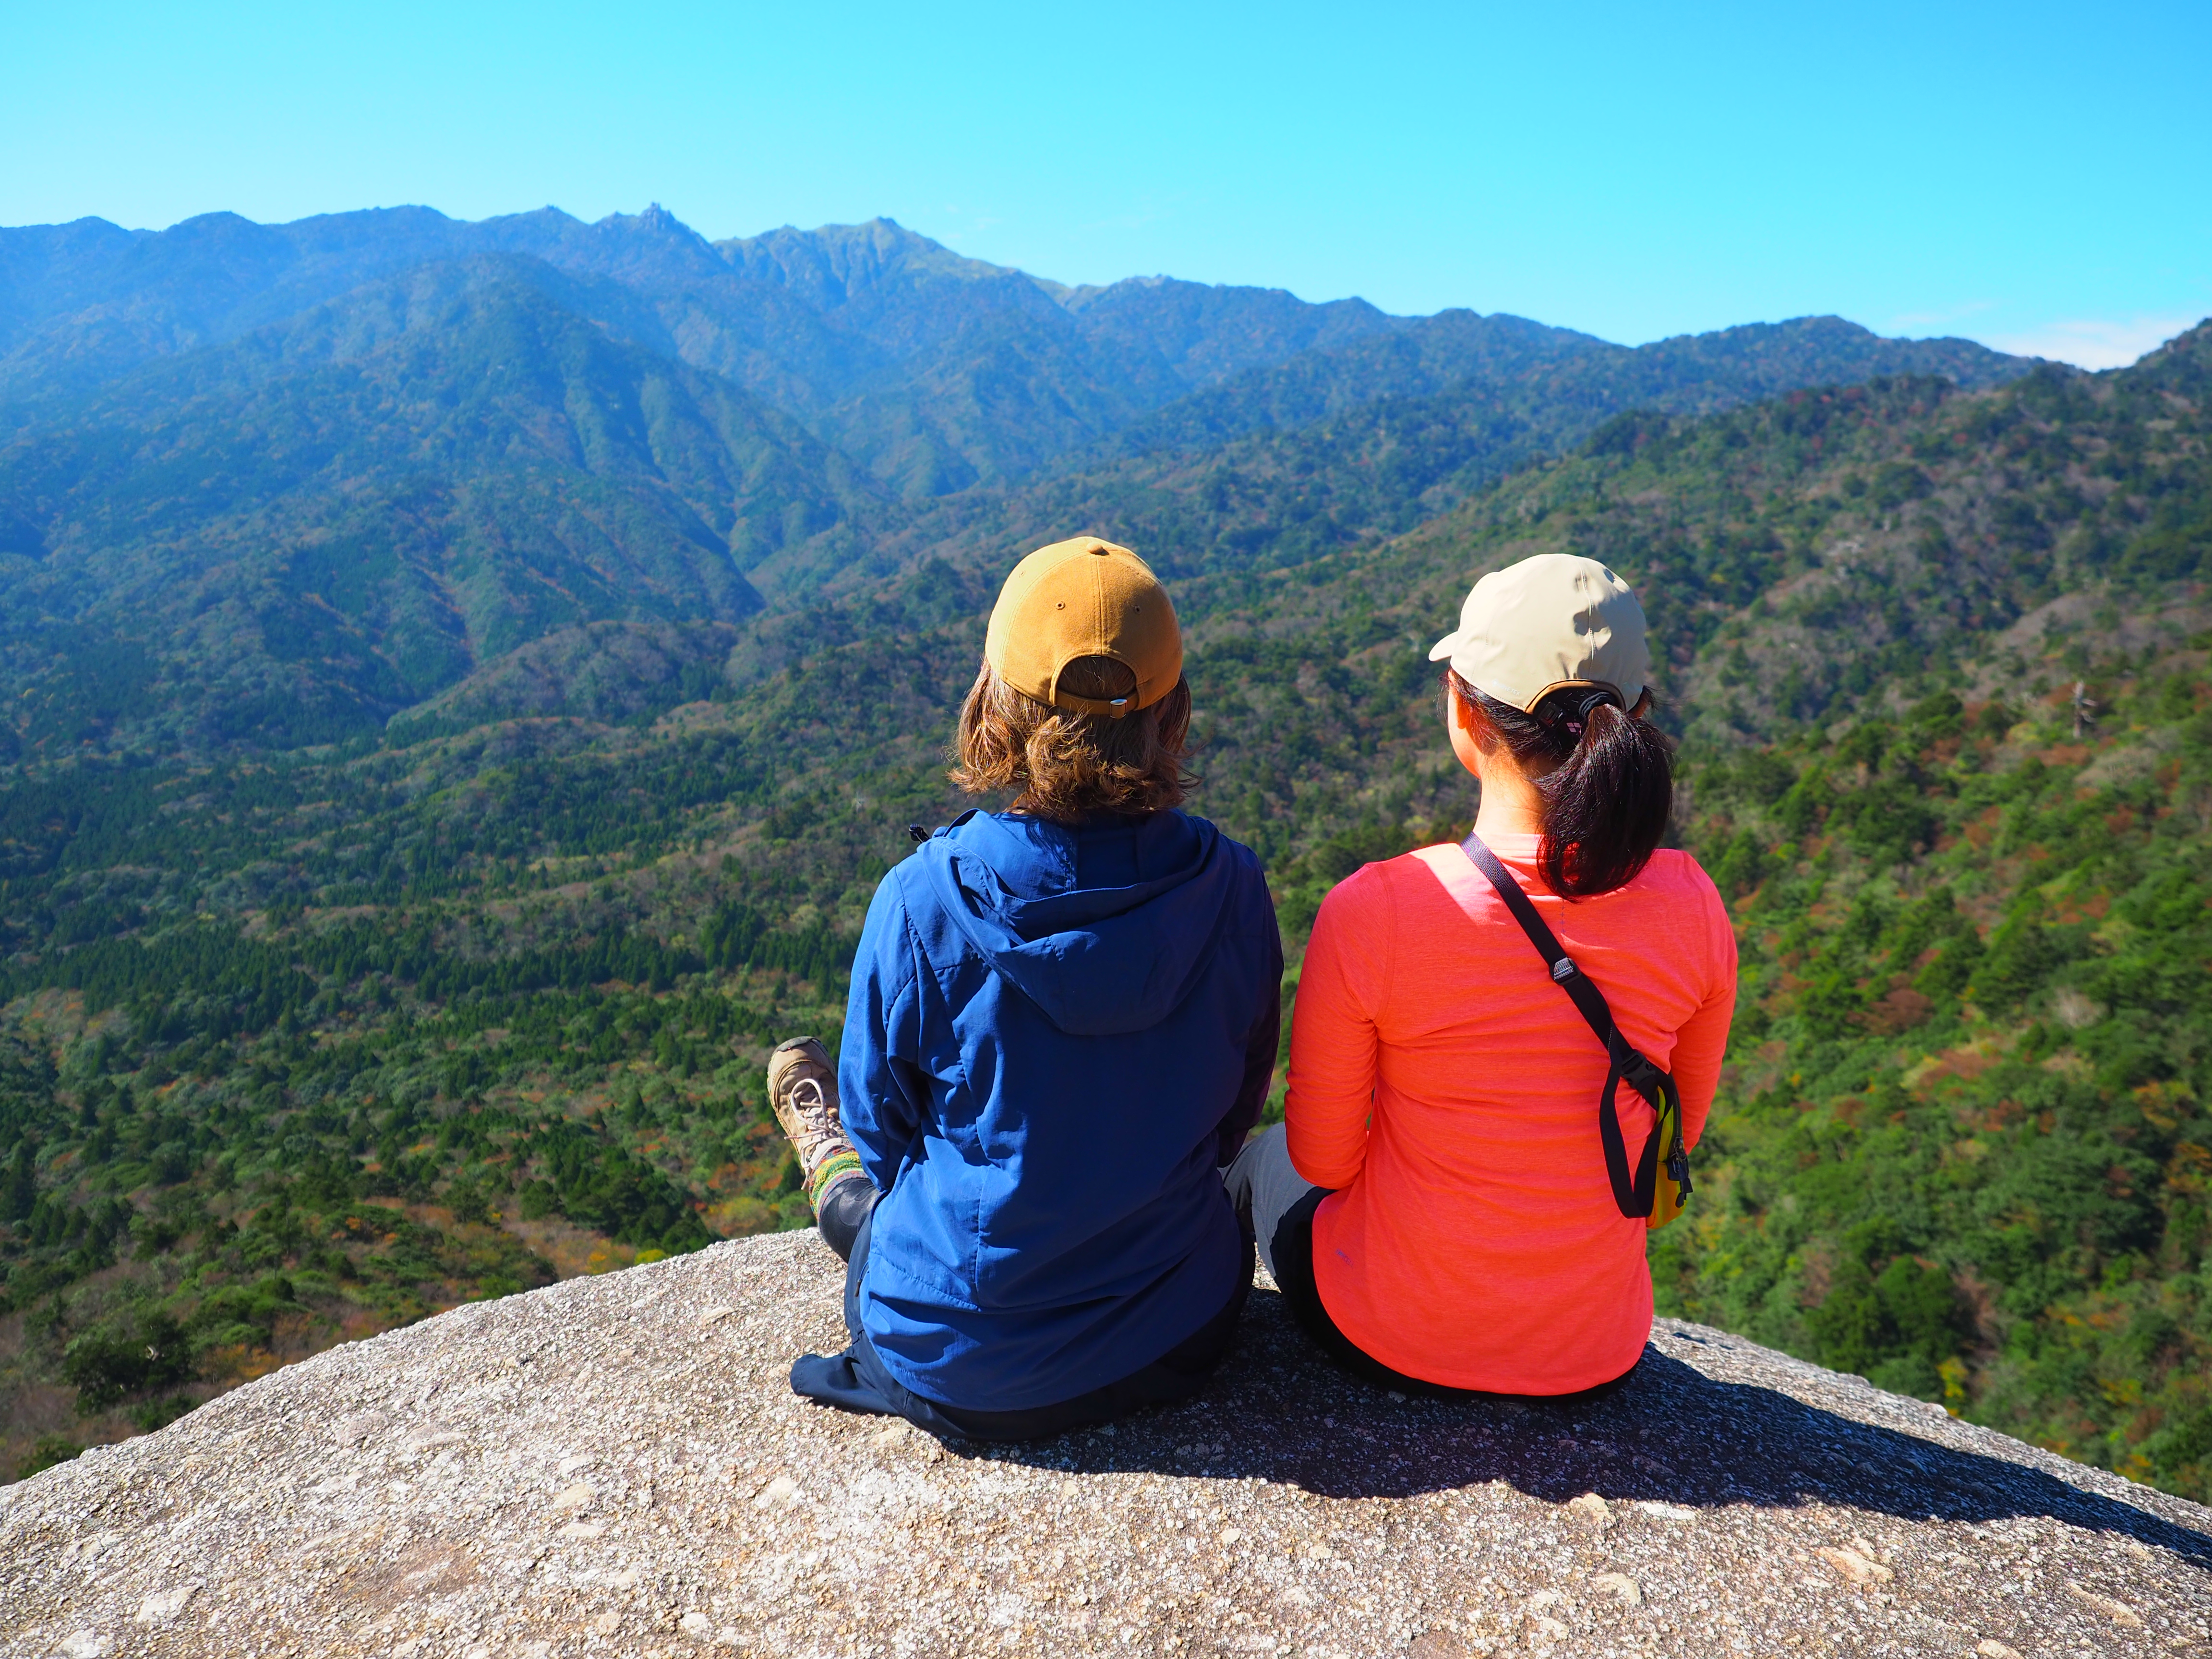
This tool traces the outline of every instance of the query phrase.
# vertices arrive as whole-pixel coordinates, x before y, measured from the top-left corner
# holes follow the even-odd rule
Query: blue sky
[[[1955,333],[2098,366],[2126,360],[2212,311],[2212,3],[1802,6],[1360,4],[1036,6],[569,4],[58,6],[0,0],[0,224],[98,216],[153,228],[213,209],[270,221],[357,206],[423,203],[465,218],[554,204],[587,219],[658,201],[711,237],[888,215],[966,252],[1073,283],[1151,273],[1285,287],[1311,300],[1358,294],[1393,311],[1505,310],[1630,343],[1741,322],[1833,311],[1887,333]]]

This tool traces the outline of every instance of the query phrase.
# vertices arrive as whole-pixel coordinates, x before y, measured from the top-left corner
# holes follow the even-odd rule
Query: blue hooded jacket
[[[1015,1411],[1056,1404],[1126,1376],[1169,1352],[1224,1307],[1245,1267],[1240,1230],[1218,1172],[1256,1120],[1275,1063],[1282,956],[1272,903],[1255,855],[1200,818],[1167,811],[1069,827],[1023,816],[971,812],[937,833],[881,881],[870,907],[854,969],[839,1069],[843,1124],[879,1191],[860,1298],[863,1329],[892,1377],[927,1400],[970,1411]]]

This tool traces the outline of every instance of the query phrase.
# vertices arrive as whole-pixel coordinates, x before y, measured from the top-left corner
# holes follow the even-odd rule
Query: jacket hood
[[[970,812],[933,836],[915,853],[929,890],[971,944],[1060,1029],[1073,1036],[1098,1036],[1140,1031],[1160,1023],[1182,1002],[1214,952],[1224,914],[1236,890],[1237,848],[1207,822],[1171,811],[1073,827],[1011,814]]]

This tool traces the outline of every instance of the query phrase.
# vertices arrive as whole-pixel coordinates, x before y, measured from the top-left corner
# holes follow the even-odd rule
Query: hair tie
[[[1564,689],[1544,699],[1534,712],[1540,722],[1555,732],[1563,730],[1571,738],[1578,741],[1584,732],[1588,720],[1597,708],[1607,705],[1625,708],[1623,699],[1617,691],[1601,685]]]

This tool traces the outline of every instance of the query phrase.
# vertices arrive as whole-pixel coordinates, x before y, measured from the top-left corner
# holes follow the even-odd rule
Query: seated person
[[[1194,1393],[1227,1352],[1251,1278],[1252,1257],[1219,1174],[1258,1117],[1277,1054],[1281,953],[1270,896],[1253,853],[1180,810],[1191,703],[1174,609],[1152,571],[1129,550],[1086,537],[1034,551],[1009,576],[990,619],[983,663],[958,718],[957,783],[972,793],[1018,790],[1009,811],[970,811],[927,840],[878,885],[858,948],[837,1069],[811,1038],[782,1044],[770,1058],[768,1091],[799,1159],[824,1240],[848,1261],[845,1352],[801,1358],[791,1373],[796,1393],[848,1409],[902,1415],[940,1437],[1012,1440],[1048,1436]]]
[[[1616,1388],[1641,1359],[1653,1310],[1644,1219],[1631,1200],[1655,1189],[1659,1161],[1644,1162],[1656,1115],[1632,1087],[1616,1091],[1619,1141],[1609,1150],[1601,1133],[1609,1054],[1566,985],[1579,969],[1608,1003],[1619,1032],[1679,1087],[1683,1144],[1695,1143],[1722,1068],[1736,982],[1735,938],[1715,886],[1686,853],[1656,850],[1671,809],[1670,749],[1647,720],[1649,662],[1643,611],[1628,586],[1595,560],[1546,554],[1483,578],[1431,659],[1446,659],[1446,731],[1455,757],[1481,782],[1474,837],[1363,867],[1329,892],[1314,924],[1296,995],[1285,1124],[1252,1143],[1231,1172],[1230,1185],[1293,1313],[1340,1365],[1381,1386],[1435,1395],[1578,1396]],[[1570,961],[1557,976],[1504,895],[1514,881]]]

